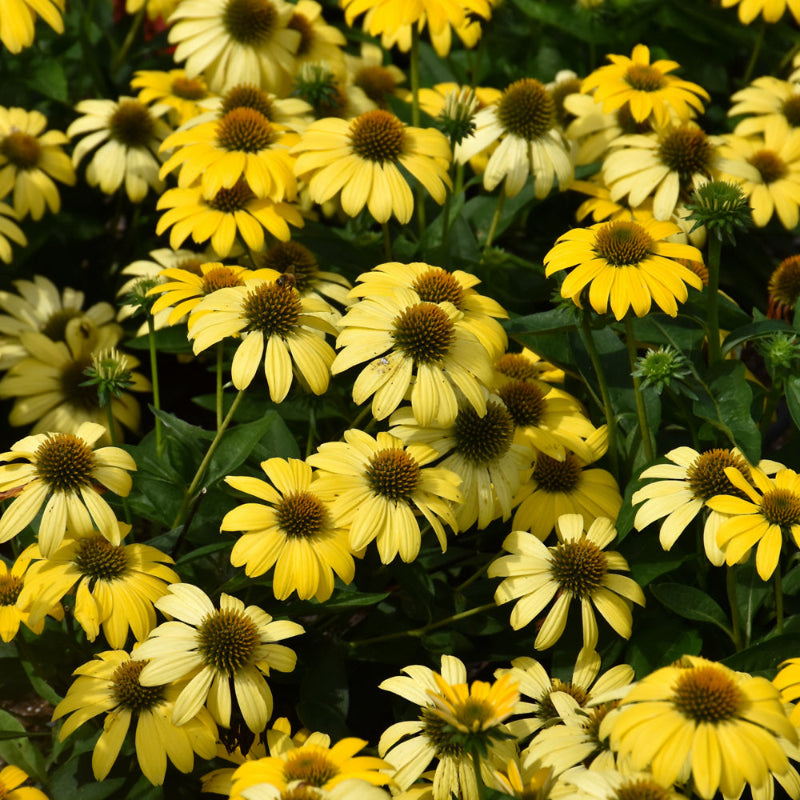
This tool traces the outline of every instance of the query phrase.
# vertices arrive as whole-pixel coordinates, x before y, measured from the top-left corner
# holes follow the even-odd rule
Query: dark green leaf
[[[701,590],[694,587],[675,583],[652,584],[649,591],[666,607],[683,618],[696,621],[712,623],[731,636],[729,621],[719,604],[711,597]]]
[[[67,82],[63,67],[57,59],[40,61],[26,80],[27,85],[32,89],[48,97],[60,102],[68,102]]]
[[[736,347],[743,344],[748,341],[759,338],[782,332],[792,333],[793,329],[791,325],[781,320],[768,319],[759,321],[740,327],[728,334],[722,344],[722,354],[726,354]]]
[[[0,757],[8,763],[18,767],[42,783],[46,782],[46,772],[44,760],[41,752],[32,743],[26,733],[24,726],[13,716],[0,708],[0,728],[8,733],[18,732],[22,735],[18,738],[11,738],[0,740]]]
[[[800,634],[783,634],[760,642],[721,660],[723,664],[733,669],[753,673],[763,673],[773,677],[780,663],[787,659],[796,657],[800,650]]]
[[[784,392],[789,412],[796,427],[800,430],[800,376],[790,376],[784,383]]]

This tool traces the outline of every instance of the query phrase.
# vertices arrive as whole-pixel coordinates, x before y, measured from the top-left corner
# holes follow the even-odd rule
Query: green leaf
[[[204,485],[212,485],[224,477],[231,474],[246,461],[251,452],[257,449],[260,460],[276,456],[285,457],[288,449],[291,455],[296,455],[296,444],[287,427],[277,412],[271,411],[259,419],[230,428],[225,432],[210,462],[206,475],[203,480]]]
[[[723,610],[714,599],[701,590],[694,587],[676,583],[651,584],[650,590],[657,600],[673,612],[686,619],[714,624],[730,636],[732,635],[728,620]]]
[[[707,421],[716,429],[725,434],[732,444],[738,446],[750,463],[755,464],[760,460],[761,448],[761,435],[757,426],[750,414],[752,392],[746,378],[746,369],[743,363],[736,361],[724,361],[715,366],[707,383],[701,383],[698,399],[693,404],[694,414]]]
[[[325,602],[320,610],[333,610],[362,608],[378,604],[390,596],[390,593],[372,593],[341,589],[334,592],[330,599]]]
[[[800,376],[792,376],[784,381],[784,392],[789,412],[796,427],[800,429]]]
[[[28,87],[56,101],[65,103],[69,101],[67,85],[67,81],[62,64],[56,59],[47,59],[39,62],[25,80]]]
[[[155,346],[157,351],[165,353],[178,353],[191,352],[191,346],[187,336],[187,330],[185,325],[175,325],[158,330],[154,332]],[[149,334],[127,340],[124,347],[136,350],[150,350]]]
[[[36,674],[34,666],[28,660],[22,660],[22,666],[30,682],[32,687],[38,696],[55,706],[63,699],[46,681]]]
[[[733,669],[753,673],[762,673],[772,677],[780,663],[787,659],[796,657],[800,649],[800,634],[782,634],[757,643],[721,660],[723,664]]]
[[[23,725],[13,716],[0,708],[0,728],[8,733],[19,732],[19,737],[3,739],[0,743],[0,757],[8,763],[18,767],[42,783],[46,783],[46,769],[42,753],[32,744]]]
[[[664,618],[663,614],[659,617],[649,616],[650,625],[644,620],[638,620],[634,628],[634,634],[628,649],[625,660],[635,670],[636,676],[640,678],[663,666],[670,664],[684,655],[697,655],[701,652],[703,641],[698,631],[673,618]]]
[[[308,667],[302,679],[300,690],[301,700],[298,706],[298,713],[304,725],[312,730],[318,730],[327,732],[336,740],[350,735],[346,720],[349,704],[349,693],[347,676],[346,651],[335,645],[332,640],[321,640],[316,637],[316,651],[317,657],[308,661]]]
[[[705,337],[705,331],[700,322],[683,314],[673,318],[665,314],[655,313],[633,320],[633,329],[637,341],[651,345],[671,345],[686,354],[699,349]]]
[[[754,559],[749,559],[748,563],[735,568],[736,591],[738,610],[743,624],[746,644],[751,641],[753,622],[756,614],[765,600],[772,592],[772,584],[764,582],[758,575]],[[784,577],[789,578],[791,572]]]
[[[754,339],[760,338],[781,332],[794,332],[792,326],[781,320],[766,319],[766,320],[754,322],[731,331],[722,343],[722,355],[726,354],[736,347]]]

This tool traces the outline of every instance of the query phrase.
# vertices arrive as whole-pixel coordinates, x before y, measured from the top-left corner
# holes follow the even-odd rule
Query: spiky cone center
[[[420,719],[423,724],[423,733],[435,751],[436,757],[440,759],[446,757],[459,758],[464,755],[464,748],[457,740],[444,719],[437,714],[433,708],[426,707],[422,709]]]
[[[546,407],[545,394],[535,383],[515,379],[499,389],[498,394],[505,404],[515,424],[520,427],[538,426]]]
[[[521,381],[535,378],[538,374],[538,370],[535,364],[527,358],[521,354],[507,353],[496,362],[494,366],[497,371],[510,378]]]
[[[649,92],[654,92],[663,88],[666,84],[665,76],[657,69],[650,65],[636,63],[632,63],[627,69],[624,76],[624,80],[632,88],[638,91]]]
[[[257,86],[253,84],[244,83],[235,86],[228,90],[222,99],[220,112],[222,118],[234,109],[247,108],[258,112],[263,115],[266,119],[271,120],[274,114],[274,107],[271,98]]]
[[[726,467],[733,467],[739,470],[749,482],[751,474],[749,466],[743,458],[726,449],[717,448],[705,452],[696,459],[687,470],[686,480],[696,497],[707,500],[718,494],[728,494],[744,499],[750,499],[731,483],[724,471]]]
[[[217,142],[221,148],[230,151],[253,153],[257,153],[269,147],[276,137],[268,118],[252,108],[236,108],[225,114],[218,123],[216,136]]]
[[[788,489],[776,488],[765,493],[762,498],[761,503],[762,514],[769,523],[777,525],[787,530],[791,527],[800,523],[800,498]]]
[[[49,316],[47,320],[41,328],[41,332],[53,341],[65,341],[66,328],[69,322],[77,317],[82,316],[82,312],[78,309],[66,308],[55,312]]]
[[[762,149],[753,154],[747,161],[758,170],[764,184],[770,184],[784,178],[788,173],[788,168],[785,162],[776,152],[766,149]]]
[[[124,545],[113,545],[102,536],[98,535],[85,538],[79,540],[74,555],[74,562],[80,572],[91,580],[92,584],[97,580],[112,581],[121,577],[127,572],[128,560]]]
[[[362,114],[352,122],[350,130],[350,143],[354,153],[363,159],[380,163],[391,162],[397,162],[405,149],[406,134],[404,125],[395,115],[382,109],[378,109]]]
[[[800,296],[800,255],[793,255],[784,259],[773,272],[769,280],[768,289],[771,304],[781,304],[792,312]]]
[[[431,268],[414,279],[410,288],[416,291],[422,301],[437,304],[443,302],[451,302],[458,310],[462,309],[464,294],[462,287],[454,276],[445,270],[437,268]]]
[[[571,493],[578,485],[582,471],[581,466],[574,454],[567,452],[563,461],[559,461],[543,453],[537,455],[532,475],[533,479],[541,490],[550,493]]]
[[[523,78],[509,85],[498,102],[496,112],[497,118],[504,129],[511,134],[528,141],[533,141],[543,136],[554,126],[556,119],[556,106],[552,96],[541,82],[533,78]]]
[[[54,491],[73,492],[91,483],[92,471],[94,467],[94,455],[92,449],[81,439],[71,434],[58,433],[49,435],[35,451],[34,462],[38,476]]]
[[[248,203],[254,196],[252,191],[245,181],[239,181],[233,187],[220,189],[213,198],[207,201],[210,208],[223,213],[227,213],[231,214],[237,211],[245,209]]]
[[[220,265],[209,270],[202,276],[202,293],[206,295],[223,288],[227,288],[243,286],[244,283],[237,272],[224,265]]]
[[[283,770],[283,777],[286,782],[298,781],[314,787],[322,787],[340,773],[340,769],[331,760],[327,751],[320,747],[314,746],[305,746],[289,752],[286,757],[286,761]]]
[[[564,682],[557,678],[553,678],[551,682],[553,687],[543,697],[539,699],[539,705],[535,713],[535,716],[544,720],[552,720],[559,719],[560,715],[555,706],[552,699],[552,694],[556,692],[562,692],[568,694],[577,702],[580,707],[584,706],[589,697],[587,692],[571,682]]]
[[[208,96],[208,91],[204,81],[198,78],[189,78],[185,76],[179,76],[173,80],[171,87],[172,94],[182,99],[195,101],[203,99]]]
[[[601,740],[599,732],[603,721],[609,712],[620,705],[620,700],[615,700],[609,702],[603,703],[587,710],[588,716],[582,725],[587,737],[595,746],[592,756],[610,749],[607,740]]]
[[[300,784],[288,788],[280,794],[280,800],[322,800],[323,795],[317,788],[306,784]]]
[[[671,130],[663,137],[658,150],[660,159],[672,172],[677,172],[682,183],[687,184],[695,174],[709,176],[713,150],[708,138],[704,131],[700,129],[684,125]]]
[[[306,55],[310,51],[314,41],[314,33],[312,24],[304,14],[295,12],[290,19],[287,27],[300,33],[300,42],[294,55],[299,58]]]
[[[222,24],[229,36],[239,44],[256,48],[267,44],[273,35],[279,15],[270,0],[227,0],[222,13]]]
[[[138,101],[132,100],[125,100],[119,104],[112,114],[109,123],[110,138],[129,148],[137,148],[146,147],[153,137],[155,129],[155,123],[147,107]]]
[[[0,153],[13,165],[19,169],[26,170],[36,166],[39,162],[41,154],[41,148],[36,138],[22,131],[12,130],[0,143]]]
[[[587,539],[580,540],[560,543],[551,549],[551,560],[550,571],[553,579],[563,591],[567,591],[580,600],[591,596],[602,584],[602,580],[607,571],[607,559],[601,549]]]
[[[497,724],[497,713],[493,704],[489,700],[469,696],[462,703],[456,704],[448,711],[440,710],[440,714],[444,720],[457,729],[466,733],[475,733],[484,731]]]
[[[481,416],[471,407],[465,406],[460,408],[454,423],[454,435],[458,452],[466,459],[476,464],[490,464],[502,458],[508,451],[513,442],[514,422],[508,410],[497,402],[488,401],[485,416]]]
[[[314,538],[325,530],[328,520],[328,512],[321,500],[312,494],[305,492],[295,492],[284,497],[280,503],[276,505],[276,512],[279,528],[290,538]]]
[[[197,630],[198,651],[207,665],[226,675],[231,676],[249,662],[259,642],[258,630],[252,620],[241,611],[233,609],[220,609],[207,616],[201,623]]]
[[[419,484],[421,471],[418,462],[409,454],[403,450],[395,448],[388,448],[376,452],[369,460],[365,473],[366,479],[373,492],[394,501],[409,501]]]
[[[400,351],[416,363],[436,363],[446,356],[455,339],[455,330],[452,322],[444,310],[434,303],[422,302],[406,308],[394,318],[391,335]]]
[[[393,93],[397,85],[395,78],[389,70],[382,66],[375,66],[363,67],[357,73],[354,79],[354,84],[363,90],[369,99],[381,107],[385,107],[387,96]]]
[[[301,244],[291,240],[287,242],[278,242],[264,253],[256,254],[255,259],[259,268],[269,268],[284,274],[293,276],[298,293],[302,295],[311,289],[313,283],[319,272],[317,260],[308,248]]]
[[[653,245],[653,240],[642,225],[633,221],[623,220],[617,220],[604,225],[596,231],[594,250],[597,255],[606,260],[608,264],[616,267],[631,266],[636,266],[649,256]]]
[[[248,330],[258,330],[269,336],[273,335],[284,336],[296,328],[302,308],[302,303],[295,289],[291,286],[274,282],[262,284],[249,291],[243,305],[243,313],[248,321]]]
[[[134,713],[151,710],[164,702],[163,686],[142,686],[139,679],[142,671],[149,661],[132,659],[119,665],[114,672],[111,678],[111,690],[119,706]]]
[[[670,800],[671,793],[651,779],[645,778],[639,778],[637,779],[630,779],[618,787],[614,795],[614,800]]]
[[[794,93],[786,100],[784,102],[782,106],[782,112],[790,126],[792,128],[800,127],[800,94]]]
[[[0,576],[0,607],[11,606],[15,605],[19,595],[23,587],[23,581],[18,577],[9,573]]]
[[[717,723],[733,718],[739,712],[743,702],[743,696],[733,679],[720,669],[710,665],[689,668],[679,676],[673,689],[673,702],[678,711],[687,718],[698,723]]]

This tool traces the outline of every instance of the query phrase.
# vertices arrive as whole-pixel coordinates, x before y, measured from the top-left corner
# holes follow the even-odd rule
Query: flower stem
[[[219,428],[223,420],[223,382],[222,378],[224,355],[224,345],[222,339],[217,345],[216,382],[216,427]]]
[[[112,75],[124,64],[128,53],[142,24],[147,4],[145,2],[137,13],[132,22],[125,39],[113,59],[110,70]]]
[[[443,213],[444,217],[443,222],[443,230],[441,243],[440,262],[440,266],[447,267],[447,256],[450,222],[450,215],[453,191],[447,187]]]
[[[497,205],[484,244],[484,249],[489,248],[492,244],[503,208],[506,197],[505,188],[503,186],[498,197]]]
[[[480,768],[480,755],[473,749],[470,753],[470,758],[472,762],[476,784],[477,796],[478,800],[484,800],[486,793],[486,788],[481,775]]]
[[[395,632],[348,643],[351,647],[360,647],[384,642],[406,637],[419,638],[423,636],[428,632],[480,613],[496,608],[496,604],[493,602],[461,612],[441,620],[429,623],[419,628]]]
[[[185,493],[181,506],[171,526],[172,529],[176,528],[181,521],[187,509],[214,454],[244,395],[245,389],[240,389],[227,414],[218,428],[215,437],[212,441],[189,487]]]
[[[734,567],[729,565],[727,566],[726,581],[727,594],[730,608],[732,627],[732,639],[737,652],[742,649],[742,635],[737,596],[737,590]]]
[[[636,360],[637,356],[635,340],[633,332],[632,321],[630,315],[625,315],[626,343],[629,357],[639,428],[645,455],[647,462],[652,461],[654,457],[654,451],[644,403],[644,398],[640,386],[639,378],[635,373]]]
[[[618,478],[618,455],[616,443],[617,427],[606,376],[593,338],[589,321],[589,311],[584,311],[581,315],[581,329],[585,346],[593,367],[600,391],[608,429],[608,453],[613,474]]]
[[[115,433],[115,427],[112,409],[112,399],[109,395],[105,404],[107,424],[109,429],[109,436],[111,445],[115,447],[118,443]],[[131,514],[127,499],[128,498],[120,496],[121,498],[126,524],[131,524]]]
[[[766,27],[765,21],[762,16],[760,23],[756,40],[742,80],[742,85],[745,86],[749,83],[755,67],[764,40]]]
[[[709,366],[716,364],[722,357],[720,344],[718,306],[720,257],[721,253],[721,239],[710,231],[708,243],[708,261],[707,265],[709,277],[706,322],[708,342],[708,358]]]
[[[154,319],[152,315],[148,313],[148,338],[150,358],[152,390],[153,392],[153,403],[156,410],[161,411],[156,347],[155,346],[155,334]],[[156,416],[155,423],[156,445],[158,455],[161,455],[163,448],[163,441],[162,424],[160,418]]]
[[[419,93],[420,86],[419,63],[419,31],[416,24],[411,24],[410,74],[410,79],[412,98],[412,125],[419,128],[420,122],[420,116]]]

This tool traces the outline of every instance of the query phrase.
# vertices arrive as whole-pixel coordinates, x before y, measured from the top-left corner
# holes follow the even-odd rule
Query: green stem
[[[727,566],[726,579],[727,594],[730,608],[732,627],[732,634],[733,642],[737,652],[742,649],[742,635],[737,596],[737,589],[734,568],[733,566]]]
[[[392,261],[392,250],[391,239],[389,231],[388,223],[385,222],[381,224],[383,234],[384,248],[384,255],[387,262]]]
[[[356,428],[360,425],[367,415],[371,414],[371,404],[366,404],[358,413],[351,423],[348,426],[348,430]]]
[[[309,410],[308,429],[306,448],[306,459],[313,452],[314,446],[314,441],[316,437],[316,422],[314,408],[310,406]]]
[[[447,267],[447,256],[450,222],[450,216],[452,197],[452,190],[448,188],[446,191],[443,213],[444,216],[440,258],[440,266]]]
[[[486,793],[486,788],[481,775],[480,768],[480,758],[478,753],[473,749],[469,755],[472,762],[476,784],[477,796],[478,800],[484,800]]]
[[[497,204],[484,245],[484,249],[489,248],[492,244],[503,208],[506,197],[504,186],[502,186],[500,192]]]
[[[745,86],[749,83],[755,67],[759,53],[764,42],[766,27],[765,21],[762,16],[760,20],[760,24],[756,41],[755,43],[742,80],[742,85]]]
[[[419,93],[420,86],[419,63],[419,31],[416,24],[412,24],[411,29],[410,72],[410,80],[412,96],[412,125],[419,128],[420,122],[420,116]]]
[[[219,428],[223,420],[223,378],[224,344],[222,340],[217,345],[216,382],[216,427]]]
[[[115,427],[112,409],[112,399],[109,395],[105,404],[107,424],[109,429],[109,434],[111,445],[115,447],[118,443],[115,433]],[[131,512],[126,497],[121,497],[126,524],[131,524]]]
[[[784,609],[782,583],[782,575],[780,563],[777,563],[774,575],[775,608],[776,610],[776,630],[778,635],[783,634],[784,622]]]
[[[433,622],[419,628],[395,632],[357,641],[349,642],[350,647],[361,647],[366,645],[370,645],[407,637],[417,638],[421,637],[430,631],[443,627],[452,623],[495,608],[496,608],[496,603],[489,603],[478,607],[464,611],[441,620]]]
[[[593,337],[589,321],[589,312],[584,310],[581,314],[581,329],[585,346],[593,367],[598,383],[601,395],[604,412],[608,428],[608,453],[613,474],[618,478],[618,455],[616,443],[617,427],[606,376]]]
[[[151,376],[154,408],[158,411],[161,411],[160,399],[160,395],[156,348],[155,345],[155,334],[154,319],[152,314],[148,313],[148,338],[150,358]],[[156,445],[158,455],[161,455],[163,448],[163,439],[162,424],[160,418],[156,416],[155,423]]]
[[[142,24],[147,4],[143,3],[133,20],[121,47],[114,57],[110,69],[112,75],[119,69],[124,62],[131,47]]]
[[[708,343],[708,358],[709,366],[712,366],[722,359],[720,342],[718,308],[720,259],[721,251],[721,241],[712,230],[708,235],[708,261],[707,266],[709,275],[707,309],[706,316]]]
[[[190,485],[185,494],[180,508],[171,526],[172,529],[176,528],[182,519],[216,450],[224,433],[229,425],[239,404],[244,396],[245,390],[240,389],[226,416],[217,430],[215,437],[211,443]]]
[[[637,354],[631,316],[625,315],[626,345],[628,352],[639,427],[646,460],[650,462],[654,457],[654,452],[650,430],[648,424],[643,394],[641,390],[639,378],[634,372],[636,363]]]

